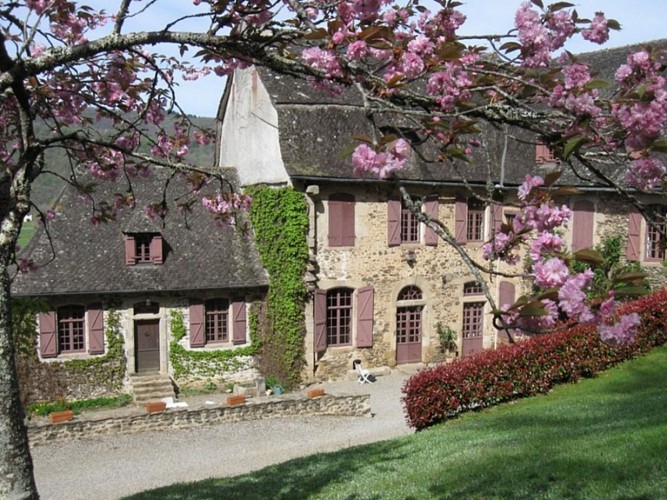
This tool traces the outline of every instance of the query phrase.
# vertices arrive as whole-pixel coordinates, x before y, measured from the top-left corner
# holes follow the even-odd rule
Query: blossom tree
[[[13,362],[10,293],[10,272],[14,263],[21,272],[33,270],[34,262],[16,260],[16,245],[24,216],[31,210],[31,186],[37,178],[50,172],[44,155],[53,150],[64,152],[72,169],[67,179],[91,205],[91,224],[113,220],[119,210],[133,209],[132,180],[158,165],[190,181],[194,197],[204,183],[217,183],[220,193],[202,200],[217,224],[232,224],[234,211],[246,207],[249,199],[233,191],[218,172],[185,162],[189,144],[211,140],[209,132],[197,129],[182,113],[175,98],[175,77],[180,74],[190,79],[212,72],[222,76],[253,63],[309,80],[324,92],[336,93],[352,84],[363,90],[369,113],[390,111],[436,148],[443,167],[468,160],[483,141],[474,138],[480,123],[502,124],[523,129],[544,140],[565,164],[574,161],[600,184],[613,188],[650,219],[650,214],[634,195],[640,191],[662,191],[665,167],[656,154],[667,147],[661,138],[667,115],[667,96],[658,52],[648,47],[632,54],[616,72],[613,92],[591,72],[590,67],[561,48],[574,35],[600,45],[619,24],[596,12],[591,19],[581,18],[571,4],[562,1],[547,7],[537,0],[519,5],[514,26],[501,34],[460,37],[458,30],[466,20],[454,0],[345,0],[323,1],[272,0],[193,0],[189,14],[175,18],[154,31],[127,31],[128,21],[138,22],[159,8],[157,0],[120,0],[112,15],[66,0],[17,0],[0,4],[0,160],[2,164],[0,215],[0,495],[18,498],[37,497]],[[614,293],[592,304],[582,299],[591,280],[590,272],[573,272],[571,262],[576,258],[596,262],[594,251],[569,256],[556,232],[570,217],[567,207],[559,207],[551,195],[556,179],[528,176],[518,192],[523,214],[511,225],[505,224],[485,248],[485,256],[515,264],[521,248],[529,248],[536,294],[495,315],[502,326],[529,318],[547,328],[559,320],[600,322],[600,334],[611,341],[628,341],[637,317],[614,318]],[[350,160],[359,174],[370,172],[383,178],[396,176],[415,150],[409,136],[378,134],[361,139]],[[118,193],[110,200],[96,198],[94,184],[83,182],[79,172],[86,171],[99,182],[117,182]],[[456,242],[445,225],[424,215],[405,192],[403,197],[425,223],[454,246]],[[620,186],[608,172],[611,166],[627,169],[626,182]],[[180,48],[180,57],[162,56],[158,50],[163,44]],[[165,216],[164,203],[144,208],[150,216]],[[172,131],[164,128],[166,113],[181,115]],[[114,124],[111,133],[101,134],[97,124],[104,119]],[[182,30],[183,22],[195,20],[202,27],[197,32]],[[462,257],[479,276],[481,268],[458,246]],[[42,210],[43,224],[55,214]],[[192,53],[194,64],[181,58]]]

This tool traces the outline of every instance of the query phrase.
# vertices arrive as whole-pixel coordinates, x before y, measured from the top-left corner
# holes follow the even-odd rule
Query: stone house
[[[111,349],[109,331],[112,322],[122,339],[121,379],[125,390],[134,390],[148,379],[161,379],[167,388],[171,388],[170,376],[179,384],[211,379],[218,382],[250,379],[256,376],[253,357],[247,355],[251,342],[248,320],[253,301],[263,298],[268,282],[252,239],[240,219],[238,227],[217,228],[197,197],[189,213],[180,213],[175,203],[194,199],[184,179],[156,166],[148,178],[138,177],[130,180],[137,208],[120,210],[116,220],[98,225],[91,224],[92,206],[82,202],[76,189],[66,186],[55,206],[57,217],[48,224],[48,232],[40,228],[22,256],[34,260],[41,268],[36,272],[17,275],[12,284],[12,296],[39,298],[47,305],[38,315],[36,345],[39,361],[56,369],[41,376],[48,379],[55,372],[62,376],[71,361],[81,363],[104,359]],[[67,397],[87,397],[116,392],[103,381],[86,384],[85,379],[95,380],[93,362],[90,369],[61,382],[57,390]],[[117,183],[98,183],[95,200],[113,200],[114,193],[122,190],[121,181]],[[218,351],[238,351],[234,364],[226,372],[224,363],[215,363],[215,356],[195,356]],[[149,217],[142,207],[164,201],[169,214],[163,219]],[[40,391],[39,379],[30,387],[33,393],[28,399],[39,400],[50,396]],[[234,173],[228,169],[224,174],[232,180]]]
[[[556,161],[539,139],[510,129],[510,135],[489,129],[484,133],[483,146],[469,164],[442,164],[425,149],[413,155],[396,180],[354,176],[349,154],[357,136],[373,137],[373,125],[384,132],[403,133],[389,125],[388,112],[369,115],[361,92],[354,87],[335,97],[313,90],[306,82],[259,68],[238,69],[227,82],[218,113],[217,165],[236,168],[242,186],[259,185],[292,186],[308,199],[310,223],[309,231],[310,267],[306,277],[311,293],[306,309],[306,379],[322,380],[344,376],[351,369],[353,360],[360,359],[365,367],[380,367],[408,363],[430,363],[494,348],[504,340],[491,323],[491,309],[474,277],[455,250],[414,219],[399,199],[399,184],[423,202],[423,210],[442,221],[476,261],[482,264],[481,247],[500,223],[515,215],[516,190],[528,172],[547,173],[559,168]],[[574,250],[600,244],[607,236],[620,235],[627,244],[627,259],[639,260],[655,271],[664,254],[658,233],[650,229],[613,191],[591,180],[565,175],[559,182],[580,187],[582,194],[564,198],[575,214],[565,237]],[[487,277],[487,284],[498,305],[513,303],[526,285],[515,278]],[[604,51],[596,56],[595,65],[619,67],[628,48]],[[453,332],[454,350],[442,349],[448,332]],[[494,204],[481,204],[474,194],[493,197]],[[497,271],[507,271],[503,265],[494,264]]]

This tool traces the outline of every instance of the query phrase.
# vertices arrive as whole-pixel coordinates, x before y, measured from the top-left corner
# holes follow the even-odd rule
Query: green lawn
[[[394,499],[454,498],[459,499],[551,498],[614,499],[667,499],[667,347],[662,347],[643,357],[608,371],[594,379],[558,388],[547,396],[540,396],[473,414],[466,414],[457,419],[416,434],[385,442],[294,460],[242,476],[175,485],[137,495],[133,499],[283,498]]]

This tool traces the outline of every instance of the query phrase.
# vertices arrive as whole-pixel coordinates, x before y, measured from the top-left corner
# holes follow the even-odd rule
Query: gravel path
[[[294,458],[391,438],[411,432],[405,422],[400,402],[400,389],[406,377],[398,372],[387,376],[378,377],[376,383],[363,385],[350,381],[324,384],[326,392],[334,394],[348,394],[369,393],[373,417],[304,417],[240,422],[168,432],[150,432],[75,441],[35,447],[32,451],[38,489],[43,499],[111,499],[178,482],[193,481],[214,477],[238,475]]]

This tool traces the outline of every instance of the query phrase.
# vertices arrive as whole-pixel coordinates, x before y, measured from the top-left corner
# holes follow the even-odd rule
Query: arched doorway
[[[421,362],[422,358],[422,327],[423,297],[421,290],[415,286],[409,286],[402,289],[399,293],[397,299],[396,326],[396,360],[398,364],[413,363]]]

